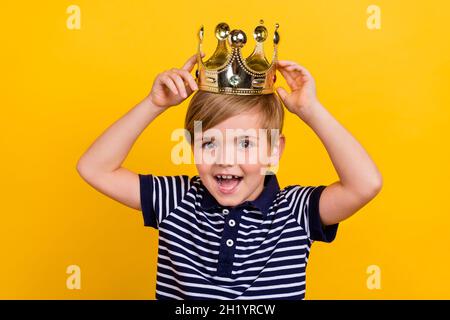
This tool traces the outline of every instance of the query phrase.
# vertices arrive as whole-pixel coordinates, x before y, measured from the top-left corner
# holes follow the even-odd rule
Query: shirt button
[[[231,219],[229,221],[229,225],[232,227],[234,227],[236,223],[235,224],[235,220]]]
[[[222,212],[224,214],[228,214],[229,212],[229,210],[227,209],[223,209]]]
[[[229,247],[233,246],[234,243],[233,240],[229,239],[226,241],[227,246]]]

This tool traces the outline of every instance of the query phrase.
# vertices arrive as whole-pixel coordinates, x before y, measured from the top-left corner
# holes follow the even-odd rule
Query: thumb
[[[285,89],[281,87],[277,87],[276,90],[279,95],[283,101],[284,102],[285,102],[288,95],[288,93]]]

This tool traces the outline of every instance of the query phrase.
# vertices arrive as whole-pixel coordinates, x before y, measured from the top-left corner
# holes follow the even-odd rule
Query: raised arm
[[[380,192],[382,185],[382,177],[375,164],[362,146],[317,100],[314,80],[309,71],[294,62],[283,60],[279,62],[279,69],[287,81],[292,90],[291,94],[287,93],[282,87],[277,90],[288,110],[300,117],[317,135],[324,145],[339,177],[339,181],[334,182],[323,190],[319,202],[319,209],[321,221],[325,225],[331,225],[339,222],[351,216],[370,201]]]
[[[382,177],[375,164],[363,147],[319,102],[313,106],[309,119],[307,117],[307,122],[322,142],[325,147],[339,177],[339,180],[326,187],[322,192],[319,203],[319,210],[321,219],[324,225],[331,225],[339,222],[349,217],[355,213],[375,197],[381,189],[382,185]]]
[[[139,178],[137,174],[123,167],[122,164],[129,153],[133,145],[139,136],[144,130],[163,110],[163,109],[154,105],[149,97],[147,97],[108,128],[98,137],[78,161],[77,166],[77,170],[82,178],[89,184],[97,190],[106,195],[130,207],[141,211],[139,189]]]
[[[136,140],[148,125],[160,114],[170,107],[179,104],[198,89],[195,80],[190,73],[196,62],[196,55],[193,55],[181,69],[172,69],[158,75],[155,80],[150,94],[138,104],[103,132],[93,143],[78,161],[76,168],[82,178],[98,191],[134,209],[141,210],[139,178],[137,174],[121,166]]]

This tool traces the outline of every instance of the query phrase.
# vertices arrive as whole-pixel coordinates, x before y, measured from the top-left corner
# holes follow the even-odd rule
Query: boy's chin
[[[239,194],[240,193],[228,194],[220,194],[216,189],[213,195],[216,201],[222,206],[233,207],[238,205],[243,202]]]

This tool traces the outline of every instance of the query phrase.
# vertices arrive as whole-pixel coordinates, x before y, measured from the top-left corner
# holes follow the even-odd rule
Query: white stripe
[[[248,213],[255,213],[261,215],[262,213],[260,211],[252,210],[243,209],[243,212]]]
[[[303,272],[301,273],[296,273],[284,275],[267,277],[258,277],[257,281],[269,281],[276,280],[293,278],[300,277],[305,277],[307,273]]]
[[[198,219],[196,215],[192,213],[181,207],[180,208],[179,206],[178,211],[182,212],[191,217],[198,223],[213,230],[217,234],[221,234],[223,230],[223,228],[218,228],[220,229],[215,228],[207,223],[203,221]],[[198,214],[198,211],[197,212]]]
[[[295,264],[297,265],[283,266],[267,268],[264,268],[264,271],[276,271],[289,269],[300,268],[305,267],[305,264]],[[263,268],[259,267],[256,267],[252,268],[248,268],[243,270],[239,270],[235,271],[234,269],[232,272],[232,274],[241,274],[245,272],[252,271],[259,271]],[[270,263],[271,261],[267,262]]]
[[[278,294],[265,295],[249,296],[241,296],[236,299],[245,300],[266,299],[270,299],[286,297],[295,296],[299,295],[304,294],[305,290],[302,290],[300,291],[288,293]]]
[[[200,297],[216,299],[226,299],[228,300],[229,298],[223,296],[207,294],[203,293],[196,293],[188,291],[186,291],[172,285],[164,283],[165,282],[158,282],[158,285],[165,286],[189,296]]]
[[[270,262],[282,261],[291,260],[298,258],[300,258],[304,259],[306,255],[307,254],[303,254],[299,255],[292,256],[277,258],[265,257],[260,258],[256,259],[248,260],[241,263],[235,262],[233,262],[233,266],[238,266],[240,267],[247,264],[250,264],[258,262],[265,262],[269,260],[270,258]],[[273,253],[280,251],[282,252],[284,250],[275,250]]]
[[[197,225],[192,223],[186,219],[176,214],[175,214],[171,216],[183,222],[189,226],[198,230],[202,235],[206,234],[216,238],[221,239],[221,237],[214,233],[200,229]]]
[[[247,259],[252,256],[266,252],[271,252],[271,255],[264,257],[265,259],[269,259],[273,253],[278,252],[282,252],[288,250],[304,249],[307,246],[305,245],[292,246],[288,247],[276,248],[277,245],[276,243],[274,246],[264,249],[258,250],[250,254],[235,254],[235,257],[238,258]],[[245,264],[246,262],[242,263]],[[274,250],[275,247],[276,249]]]
[[[156,292],[157,294],[165,296],[179,300],[183,300],[183,298],[177,296],[172,294],[163,292],[158,290],[156,290]]]
[[[170,190],[169,195],[173,194],[174,199],[173,200],[173,204],[174,202],[173,208],[177,208],[176,207],[178,203],[177,198],[177,190],[178,190],[176,182],[177,182],[178,177],[173,177],[171,178],[172,182],[172,190]],[[170,197],[171,196],[167,197],[170,198]]]
[[[169,220],[167,220],[166,223],[181,231],[190,236],[194,237],[194,238],[203,242],[206,244],[220,247],[220,243],[211,241],[208,240],[203,237],[201,237],[195,233],[180,226],[176,224]],[[166,232],[166,228],[164,228],[165,233]]]
[[[227,288],[225,288],[218,286],[203,284],[194,283],[182,281],[175,278],[175,277],[158,272],[157,271],[157,275],[158,275],[165,278],[173,280],[179,284],[181,284],[185,286],[196,287],[201,288],[212,289],[221,291],[234,294],[241,294],[241,292]]]
[[[256,287],[251,287],[246,290],[248,291],[254,291],[272,289],[286,288],[298,286],[305,285],[305,281],[301,281],[303,282],[297,282],[286,284],[273,285]],[[257,284],[257,281],[256,283],[253,284]]]
[[[180,272],[169,266],[163,265],[158,263],[158,267],[171,270],[174,274],[181,276],[200,279],[207,281],[215,280],[218,281],[230,282],[234,283],[240,281],[249,280],[254,281],[256,277],[242,277],[234,279],[221,277],[204,277],[196,275],[183,272]],[[250,284],[245,284],[221,285],[223,284],[219,285],[222,287],[231,288],[242,287],[246,288],[250,287]]]
[[[246,229],[255,228],[257,229],[259,227],[252,225],[247,225],[240,223],[240,226]]]
[[[162,199],[161,184],[160,179],[157,177],[154,178],[158,181],[158,186],[157,190],[158,194],[157,195],[159,200],[158,213],[158,222],[159,224],[162,220],[161,214],[162,212]]]
[[[242,216],[242,220],[245,220],[250,222],[254,222],[259,224],[259,223],[263,222],[263,220],[259,220],[251,218],[244,216]]]
[[[281,237],[281,235],[291,232],[300,231],[302,230],[300,226],[296,226],[291,228],[281,229],[283,230],[279,233],[280,234],[274,235],[270,238],[264,238],[264,241],[255,246],[236,246],[236,249],[245,251],[246,250],[251,250],[256,249],[262,246],[262,245],[270,243],[277,240]],[[247,241],[241,241],[245,239],[240,238],[236,238],[241,242],[247,242]],[[303,236],[303,239],[306,239],[306,236]],[[249,241],[248,242],[252,242],[253,241]]]
[[[272,221],[265,221],[262,223],[260,224],[262,225],[266,224],[272,227],[273,227],[273,225],[278,223],[284,220],[288,219],[292,219],[293,218],[289,215],[283,215],[283,216]],[[248,232],[240,231],[239,229],[238,233],[247,236],[256,233],[267,232],[271,230],[272,230],[273,233],[275,229],[270,229],[267,228],[263,229],[255,230],[251,230]],[[278,228],[283,227],[281,226],[277,228],[280,229]]]
[[[167,239],[161,236],[159,236],[160,240],[165,242],[166,243],[171,245],[180,248],[185,252],[190,253],[192,256],[201,258],[203,260],[213,263],[217,263],[218,261],[217,259],[213,259],[205,256],[200,255],[199,252],[196,252],[186,248],[186,247],[181,244]],[[212,254],[218,255],[219,251],[214,251],[199,247],[200,250],[206,251]],[[189,243],[192,244],[192,242],[188,241],[184,241]]]
[[[201,275],[203,278],[205,274],[201,272],[201,271],[190,265],[177,261],[172,260],[172,258],[163,254],[159,254],[158,258],[169,261],[171,265],[174,265],[187,268],[195,271]],[[202,265],[199,267],[203,267],[208,270],[214,272],[218,269],[217,268],[205,267]]]

